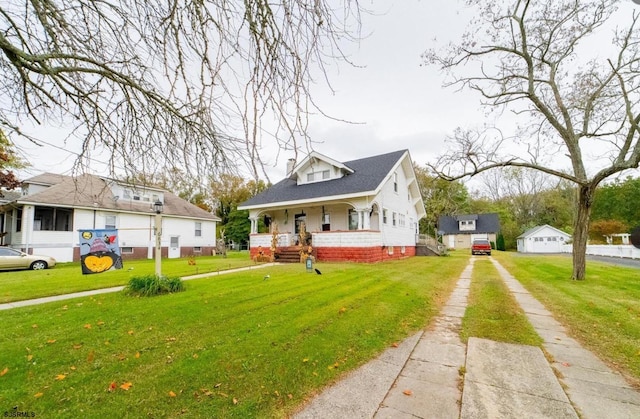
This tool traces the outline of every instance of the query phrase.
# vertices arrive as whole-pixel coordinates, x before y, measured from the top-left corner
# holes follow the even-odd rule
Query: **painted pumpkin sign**
[[[101,273],[113,269],[121,269],[123,266],[118,240],[117,230],[106,229],[100,230],[80,230],[80,250],[82,273],[87,274]]]

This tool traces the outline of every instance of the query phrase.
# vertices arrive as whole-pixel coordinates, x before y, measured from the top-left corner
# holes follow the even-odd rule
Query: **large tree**
[[[115,2],[86,0],[4,0],[0,4],[0,125],[10,136],[21,136],[37,144],[44,141],[63,147],[66,138],[52,139],[49,131],[41,137],[34,134],[33,125],[66,127],[64,133],[81,140],[77,164],[92,165],[90,157],[106,157],[113,171],[153,173],[164,167],[177,167],[197,173],[218,172],[245,162],[252,168],[256,180],[261,169],[261,148],[285,147],[296,150],[306,138],[306,116],[315,108],[310,93],[310,85],[317,80],[325,80],[325,66],[344,57],[340,48],[342,41],[357,32],[359,19],[357,0],[344,0],[339,2],[294,0],[284,2],[267,0],[237,1],[124,0]],[[263,140],[263,117],[276,124]]]
[[[16,169],[20,169],[26,167],[27,165],[16,153],[14,145],[0,128],[0,188],[11,190],[19,187],[21,183],[14,171]],[[2,192],[0,189],[0,197],[2,196]]]
[[[509,109],[517,117],[520,129],[512,136],[505,136],[498,130],[458,130],[451,138],[451,148],[432,167],[443,177],[456,179],[503,166],[529,167],[568,180],[577,186],[577,203],[573,235],[573,279],[585,279],[585,255],[590,214],[597,185],[612,175],[640,165],[640,30],[638,9],[628,13],[624,25],[616,26],[612,20],[619,7],[633,7],[616,0],[512,0],[508,1],[468,0],[469,5],[477,7],[477,12],[460,43],[424,53],[426,62],[437,65],[449,75],[448,84],[480,93],[483,105],[501,112]],[[602,35],[613,34],[613,39],[600,48]]]

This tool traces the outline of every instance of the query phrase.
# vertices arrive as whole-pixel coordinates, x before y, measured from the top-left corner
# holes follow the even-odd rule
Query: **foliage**
[[[466,212],[469,205],[469,194],[464,184],[456,181],[452,182],[441,179],[430,173],[428,169],[414,164],[414,169],[416,177],[425,206],[426,216],[420,220],[420,232],[429,234],[435,237],[437,223],[440,216],[453,215]]]
[[[629,233],[629,226],[621,221],[615,220],[599,220],[591,222],[589,231],[590,239],[595,240],[599,242],[605,242],[605,237],[614,234]]]
[[[11,190],[19,187],[21,183],[11,169],[20,169],[26,167],[26,163],[24,162],[16,155],[13,144],[4,133],[2,129],[0,129],[0,188]],[[0,198],[2,195],[1,190],[0,192]]]
[[[216,178],[210,180],[209,187],[212,200],[215,202],[215,212],[217,216],[221,218],[221,225],[224,226],[228,223],[231,212],[236,210],[238,205],[261,192],[267,188],[267,184],[261,180],[257,181],[253,180],[246,181],[241,176],[225,173]]]
[[[596,190],[592,214],[592,220],[618,220],[624,222],[630,227],[640,226],[640,192],[640,178],[633,178],[629,176],[622,180],[617,179],[613,182],[602,185]]]
[[[259,149],[265,146],[261,118],[277,122],[277,136],[269,137],[272,146],[297,149],[307,143],[306,128],[315,103],[311,98],[310,86],[327,75],[326,66],[337,61],[349,63],[341,49],[358,35],[360,9],[357,2],[293,1],[286,2],[213,0],[204,2],[169,2],[162,0],[111,2],[80,0],[72,2],[52,2],[5,0],[0,5],[0,87],[4,95],[0,105],[0,126],[33,142],[39,141],[21,129],[26,123],[70,127],[64,132],[79,141],[77,165],[92,153],[103,151],[111,168],[124,166],[128,173],[154,172],[177,167],[200,174],[238,167],[244,163],[257,175],[261,164]]]
[[[228,220],[225,226],[225,235],[226,239],[234,242],[235,243],[247,243],[251,230],[250,232],[249,210],[236,210],[231,211],[228,217]]]
[[[577,187],[577,202],[573,228],[573,278],[580,280],[585,278],[585,256],[589,220],[595,191],[602,181],[615,174],[637,167],[640,163],[640,70],[637,64],[640,59],[639,13],[634,12],[627,17],[628,26],[615,28],[610,55],[601,55],[598,48],[589,47],[593,36],[600,35],[622,4],[615,0],[548,0],[544,1],[516,0],[505,2],[479,0],[469,3],[478,8],[461,42],[450,44],[442,50],[430,50],[423,54],[426,62],[437,66],[448,75],[447,85],[471,89],[479,93],[483,104],[498,115],[512,110],[519,127],[518,131],[507,137],[495,123],[480,129],[458,128],[450,139],[451,143],[431,168],[442,177],[453,180],[508,166],[537,170],[570,182]],[[598,148],[597,158],[582,149]],[[589,170],[597,161],[599,169]]]
[[[129,280],[128,284],[124,289],[125,294],[137,296],[146,296],[144,297],[180,292],[184,290],[184,285],[180,277],[172,277],[153,275],[146,275],[144,276],[135,276]]]
[[[504,251],[506,250],[505,243],[504,235],[501,233],[500,232],[497,236],[496,243],[496,250]]]

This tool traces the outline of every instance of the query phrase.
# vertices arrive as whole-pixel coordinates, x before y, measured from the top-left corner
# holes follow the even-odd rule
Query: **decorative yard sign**
[[[118,233],[116,229],[95,229],[91,230],[80,230],[80,251],[82,274],[89,274],[99,273],[113,269],[121,269],[123,265],[118,240]]]

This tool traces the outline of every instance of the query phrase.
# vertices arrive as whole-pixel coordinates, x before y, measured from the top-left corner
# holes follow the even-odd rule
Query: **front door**
[[[169,258],[179,258],[180,256],[179,236],[171,236],[170,239],[170,243],[168,255]]]

